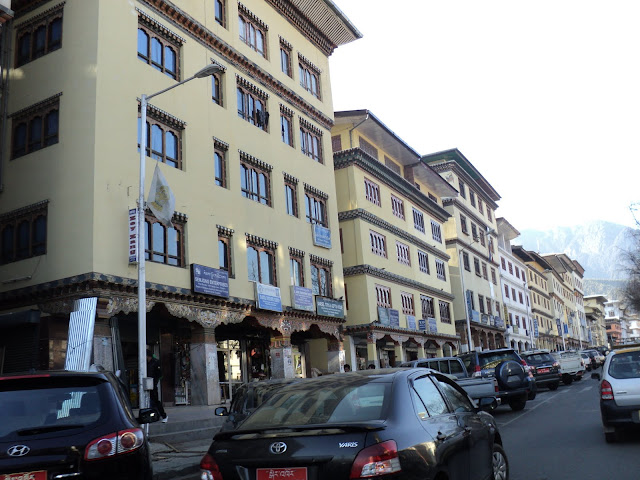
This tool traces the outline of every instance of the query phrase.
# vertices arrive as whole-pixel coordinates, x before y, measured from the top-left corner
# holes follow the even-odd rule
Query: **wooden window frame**
[[[401,291],[400,293],[402,306],[402,310],[403,314],[408,315],[415,315],[414,295],[410,293]]]
[[[321,73],[319,69],[303,58],[299,54],[298,59],[298,68],[300,80],[300,86],[320,100],[322,100],[321,91]],[[315,85],[313,84],[315,79]]]
[[[290,251],[289,264],[289,269],[291,285],[303,287],[305,286],[304,263],[304,257],[301,255],[291,252]],[[294,262],[298,264],[299,275],[298,282],[300,283],[295,284],[293,280],[294,276],[293,274],[292,267]]]
[[[247,270],[247,273],[249,281],[261,283],[276,286],[278,285],[277,270],[277,260],[276,249],[270,245],[253,242],[247,239],[246,243],[247,257],[247,268],[249,269],[250,264],[249,259],[249,253],[251,249],[255,250],[258,256],[258,260],[257,264],[258,270],[257,274],[259,279],[257,280],[252,279]],[[263,279],[262,270],[261,253],[265,252],[272,260],[271,274],[273,279],[273,283],[267,283],[260,281]]]
[[[212,83],[212,101],[216,104],[220,106],[224,106],[223,103],[223,87],[222,72],[218,72],[211,75]]]
[[[305,125],[301,124],[300,127],[300,134],[301,150],[304,155],[316,161],[321,164],[324,164],[323,156],[322,135]],[[313,151],[315,146],[317,146],[317,151]]]
[[[39,58],[62,48],[63,30],[64,23],[63,18],[63,4],[52,10],[36,17],[32,20],[20,26],[16,29],[15,44],[15,52],[14,63],[16,69]],[[44,39],[44,44],[41,51],[37,50],[35,33],[43,27],[45,32]],[[24,37],[28,42],[28,52],[21,52],[21,41]],[[52,39],[52,34],[55,28],[54,23],[59,26],[59,38]]]
[[[397,217],[403,220],[405,220],[404,206],[404,201],[398,197],[394,196],[396,195],[391,194],[391,199],[392,213]]]
[[[285,111],[281,110],[280,119],[281,135],[281,139],[283,143],[295,149],[294,143],[293,128],[293,115]],[[288,123],[288,129],[284,122],[285,119]],[[286,133],[288,137],[288,141],[286,140],[285,133]]]
[[[440,300],[438,301],[439,305],[440,321],[443,323],[451,324],[452,323],[451,318],[451,310],[450,303],[445,301]]]
[[[478,294],[478,297],[479,311],[481,314],[485,314],[485,297],[482,295]]]
[[[479,240],[478,233],[478,228],[476,224],[472,222],[471,221],[471,225],[472,237],[474,241],[478,241]]]
[[[463,234],[469,235],[467,220],[466,216],[460,214],[461,230]]]
[[[474,257],[474,271],[476,275],[476,276],[481,277],[481,267],[480,260],[476,257]]]
[[[375,287],[376,290],[377,306],[385,308],[392,308],[392,304],[391,289],[382,285],[376,284]]]
[[[432,238],[435,241],[442,243],[442,234],[441,225],[436,222],[433,220],[431,220],[431,224]]]
[[[441,280],[446,281],[446,263],[443,261],[439,259],[435,259],[436,269],[436,274],[437,278]]]
[[[311,287],[312,289],[313,295],[332,298],[333,294],[333,282],[332,265],[311,255],[310,260]],[[325,271],[327,291],[323,291],[320,287],[320,273]],[[318,279],[317,283],[314,282],[314,276]],[[318,276],[313,272],[317,271],[317,275]]]
[[[224,188],[228,188],[228,163],[227,159],[228,147],[222,144],[222,142],[214,141],[214,180],[216,185]],[[219,178],[218,175],[216,165],[217,161],[218,161],[216,156],[220,157],[221,173]]]
[[[466,188],[465,183],[460,179],[458,179],[459,185],[459,192],[461,197],[466,199]]]
[[[414,228],[422,233],[426,233],[424,221],[424,214],[418,210],[414,207],[412,207],[413,218]]]
[[[44,201],[33,205],[0,215],[0,265],[7,264],[37,256],[46,255],[47,251],[48,202]],[[25,224],[28,226],[28,234],[26,239],[26,244],[21,244],[20,231],[20,227]],[[39,222],[44,222],[42,231],[39,230]]]
[[[214,20],[220,25],[226,29],[227,24],[226,19],[226,0],[214,0]],[[220,4],[220,10],[221,14],[219,16],[217,8]]]
[[[476,199],[475,192],[474,192],[470,190],[469,193],[469,198],[471,206],[476,207]]]
[[[241,158],[240,165],[241,187],[241,194],[243,197],[267,206],[272,206],[271,183],[271,170]],[[263,192],[260,186],[260,181],[259,181],[261,174],[266,177],[265,185],[267,191]],[[258,183],[254,184],[253,179],[253,173]],[[244,187],[242,183],[243,178],[245,182]]]
[[[280,66],[281,72],[287,75],[288,77],[293,78],[292,55],[292,46],[281,37],[280,40]],[[286,61],[284,57],[284,56],[286,56]]]
[[[15,113],[11,115],[12,121],[12,136],[11,159],[15,159],[56,144],[59,143],[60,129],[60,103],[59,98],[61,94],[57,95],[37,104]],[[34,128],[38,126],[38,121],[40,124],[37,129],[39,138],[33,139]],[[18,138],[21,131],[24,136],[24,143],[18,143]],[[53,123],[49,125],[50,118]]]
[[[146,150],[145,155],[153,159],[161,162],[179,170],[183,170],[182,157],[182,139],[183,125],[178,125],[177,122],[168,123],[160,118],[161,114],[157,116],[153,114],[154,109],[148,109],[146,117],[147,130],[146,141]],[[167,155],[167,134],[173,134],[176,138],[176,145],[177,149],[175,160]],[[153,150],[153,143],[152,135],[154,126],[160,129],[162,133],[162,142],[161,151]],[[138,115],[138,152],[140,148],[140,122],[141,118],[139,110]],[[140,104],[137,109],[140,110]]]
[[[332,145],[332,150],[334,153],[340,151],[342,151],[342,139],[341,135],[334,135],[331,137]]]
[[[218,233],[218,242],[219,264],[219,268],[228,272],[229,278],[234,278],[234,272],[232,260],[233,259],[232,246],[232,232],[228,229],[223,230],[219,228]],[[225,243],[225,261],[227,265],[227,269],[220,261],[220,243]]]
[[[509,299],[510,298],[509,293],[509,287],[506,285],[504,285],[504,287],[505,297]]]
[[[327,198],[317,194],[305,188],[305,217],[307,222],[312,224],[318,224],[328,228]],[[322,218],[318,218],[317,214],[317,205],[321,205],[322,214]]]
[[[369,230],[371,251],[375,255],[385,258],[387,258],[387,252],[386,237],[383,235],[376,232],[372,230]],[[380,243],[383,246],[380,249]]]
[[[429,254],[421,250],[418,250],[418,258],[419,270],[424,273],[429,274],[430,274],[429,261]]]
[[[285,210],[287,214],[297,218],[299,217],[299,211],[297,193],[297,183],[293,180],[289,178],[285,177],[284,183],[285,191]],[[290,188],[292,191],[292,203],[291,207],[292,211],[289,213],[289,206],[287,194],[287,188]]]
[[[497,278],[496,271],[492,266],[491,271],[492,283],[495,285],[497,285]]]
[[[380,188],[378,184],[366,178],[364,180],[365,194],[365,198],[370,202],[380,207],[381,205],[381,201]]]
[[[268,132],[269,117],[268,104],[267,98],[264,97],[250,90],[242,85],[238,84],[236,92],[237,106],[237,110],[238,116],[249,123],[266,132]],[[261,105],[263,108],[256,108],[257,105]],[[242,99],[242,103],[240,106],[240,99]]]
[[[267,37],[268,27],[254,15],[239,4],[238,17],[239,37],[242,42],[265,59],[268,59],[268,39]],[[259,49],[258,42],[258,31],[262,36],[262,50]]]
[[[180,62],[181,58],[181,43],[175,39],[165,34],[160,27],[154,29],[154,25],[143,16],[139,16],[138,29],[138,35],[141,30],[147,35],[148,39],[145,51],[141,52],[138,37],[137,42],[137,55],[138,59],[157,70],[175,80],[179,81],[181,76]],[[161,62],[154,61],[151,50],[152,40],[155,39],[161,46]],[[175,72],[168,67],[165,54],[167,48],[171,49],[175,55]]]
[[[359,148],[365,153],[378,161],[379,157],[378,149],[373,145],[362,137],[360,135],[359,140]]]
[[[471,272],[469,255],[468,254],[467,252],[463,251],[462,254],[463,268],[468,271]]]
[[[486,280],[488,280],[488,273],[487,264],[483,262],[482,263],[482,278]]]
[[[433,297],[428,296],[424,295],[420,295],[421,304],[421,308],[422,318],[436,318],[435,311],[435,301]]]
[[[145,214],[145,260],[149,262],[164,264],[170,266],[185,267],[185,228],[186,222],[183,217],[180,217],[174,214],[172,221],[173,227],[168,227],[163,224],[148,210]],[[157,224],[162,229],[164,238],[163,245],[164,251],[156,251],[152,249],[155,238],[154,228]],[[178,236],[177,254],[173,255],[169,253],[169,238],[168,231],[175,230]],[[155,257],[163,257],[162,261],[153,258]],[[174,259],[175,263],[170,262]]]
[[[401,265],[411,266],[410,249],[408,245],[398,241],[396,241],[396,247],[397,259],[398,263],[403,264]]]

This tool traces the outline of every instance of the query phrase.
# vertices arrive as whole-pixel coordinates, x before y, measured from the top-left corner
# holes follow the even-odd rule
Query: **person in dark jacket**
[[[162,402],[159,398],[158,384],[162,376],[159,360],[153,356],[150,350],[146,350],[147,362],[147,376],[152,377],[153,379],[153,389],[150,393],[150,406],[158,411],[162,418],[162,422],[165,423],[168,421],[168,416],[163,407]]]

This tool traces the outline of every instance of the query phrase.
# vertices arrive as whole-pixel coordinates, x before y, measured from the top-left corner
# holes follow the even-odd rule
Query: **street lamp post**
[[[467,338],[468,352],[472,352],[472,343],[470,323],[470,315],[468,303],[467,294],[465,289],[463,267],[462,268],[463,258],[463,248],[459,248],[459,266],[461,281],[464,305],[465,305],[466,327],[467,331]]]
[[[138,214],[137,219],[138,241],[138,344],[138,359],[139,377],[138,381],[139,403],[140,408],[149,406],[148,396],[144,387],[145,380],[147,376],[146,345],[146,285],[145,258],[146,242],[144,226],[145,222],[145,203],[144,199],[145,183],[145,164],[147,137],[146,121],[148,100],[194,79],[207,77],[224,70],[219,65],[209,64],[192,76],[169,87],[150,95],[141,94],[140,109],[141,118],[140,125],[140,152]]]

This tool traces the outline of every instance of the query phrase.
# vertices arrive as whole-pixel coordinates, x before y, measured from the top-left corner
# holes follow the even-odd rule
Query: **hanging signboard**
[[[408,315],[406,316],[407,320],[407,324],[409,329],[414,330],[416,329],[416,321],[415,316],[411,315]]]
[[[134,264],[138,262],[138,236],[137,213],[137,209],[129,209],[128,231],[128,235],[129,263]]]
[[[255,285],[256,299],[257,307],[261,309],[274,311],[278,312],[282,312],[282,305],[280,293],[280,289],[277,287],[256,282]]]
[[[539,336],[539,332],[538,321],[535,317],[533,320],[534,328],[534,334],[535,338],[538,338]]]
[[[312,289],[304,287],[298,286],[291,286],[290,289],[292,305],[292,309],[314,312],[313,293]]]
[[[318,224],[312,224],[313,234],[313,241],[314,245],[329,249],[331,248],[331,233],[330,229]]]
[[[197,264],[191,264],[191,269],[192,291],[198,293],[222,297],[229,297],[229,280],[227,271],[213,268]]]
[[[437,333],[437,322],[435,318],[430,318],[428,319],[429,325],[429,332],[433,334]]]
[[[427,325],[427,319],[422,318],[418,320],[418,329],[421,331],[426,331]]]
[[[344,318],[344,305],[342,300],[336,300],[326,297],[316,296],[316,313],[319,315],[331,317],[336,318]]]
[[[389,316],[390,326],[399,327],[399,311],[394,309],[389,309]]]
[[[383,325],[388,325],[390,324],[389,313],[389,309],[384,307],[379,306],[378,309],[378,321]]]

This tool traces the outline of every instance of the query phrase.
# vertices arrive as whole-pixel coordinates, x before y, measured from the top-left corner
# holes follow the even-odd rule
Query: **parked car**
[[[527,401],[535,398],[537,390],[535,381],[525,362],[514,349],[507,348],[493,350],[475,351],[458,355],[462,360],[467,370],[475,377],[488,376],[494,376],[498,383],[498,390],[497,395],[503,403],[508,403],[512,410],[516,411],[524,409]]]
[[[250,382],[242,385],[235,392],[228,411],[226,407],[217,407],[214,412],[216,416],[229,416],[221,427],[221,431],[226,431],[235,429],[240,424],[275,392],[285,385],[302,380],[301,378],[295,378],[291,379],[276,379]]]
[[[14,374],[0,377],[0,474],[0,478],[41,480],[66,478],[103,479],[152,479],[153,475],[150,451],[147,438],[140,424],[158,421],[160,417],[156,409],[141,409],[136,419],[129,403],[128,396],[118,378],[111,372],[48,371],[28,374]]]
[[[443,374],[420,368],[395,368],[366,370],[314,378],[282,387],[251,415],[237,430],[217,433],[201,462],[202,478],[232,480],[249,479],[260,480],[283,478],[293,480],[345,478],[355,479],[376,477],[433,479],[446,477],[452,480],[485,479],[508,479],[509,467],[498,425],[490,414],[477,409],[463,389]],[[496,402],[492,397],[486,402]]]
[[[606,442],[614,442],[619,431],[626,428],[633,428],[640,429],[640,347],[613,349],[607,357],[601,373],[597,372],[592,373],[592,378],[600,380],[600,409]]]
[[[591,371],[592,369],[592,360],[590,356],[586,353],[582,352],[580,354],[583,361],[583,365],[584,365],[586,371]]]
[[[570,385],[573,381],[577,381],[581,380],[585,370],[584,362],[581,356],[578,352],[572,350],[568,351],[551,352],[551,354],[560,366],[560,372],[562,376],[562,380],[565,385]]]
[[[559,369],[559,364],[550,354],[548,350],[541,349],[532,351],[522,352],[521,356],[531,368],[531,371],[535,379],[537,387],[545,386],[552,390],[556,390],[560,384],[561,376]]]
[[[457,383],[461,386],[474,401],[491,396],[496,396],[499,389],[495,377],[473,377],[469,375],[463,362],[460,357],[437,357],[435,358],[426,358],[414,360],[402,363],[399,367],[420,368],[430,368],[453,377]],[[500,399],[496,397],[499,405]]]
[[[592,369],[598,368],[600,366],[604,363],[603,359],[601,362],[601,355],[597,350],[593,349],[586,349],[581,351],[581,353],[586,353],[591,359],[592,360],[591,365]]]

